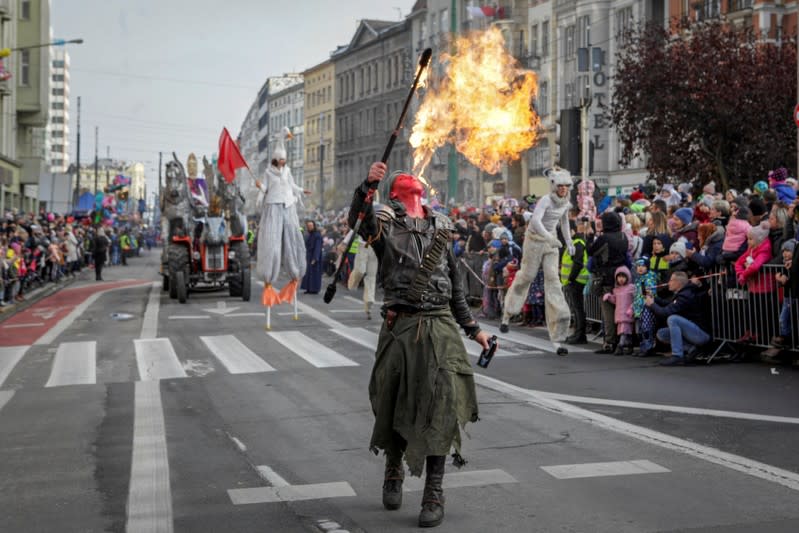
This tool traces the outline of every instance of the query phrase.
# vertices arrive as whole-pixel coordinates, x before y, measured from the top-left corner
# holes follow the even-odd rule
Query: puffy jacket
[[[721,253],[725,232],[724,227],[717,226],[716,230],[705,241],[704,245],[699,252],[695,253],[688,259],[695,263],[701,268],[706,271],[711,270],[718,263],[718,259]]]
[[[771,241],[767,238],[754,248],[750,248],[735,262],[735,272],[740,284],[741,279],[746,283],[747,287],[750,292],[759,294],[772,292],[775,288],[775,280],[772,272],[764,272],[761,267],[771,260]]]
[[[591,259],[592,266],[589,270],[593,273],[601,276],[605,287],[613,287],[615,283],[615,272],[618,267],[627,263],[627,256],[628,246],[627,239],[621,231],[621,218],[617,213],[607,212],[601,215],[603,233],[595,239],[588,249],[588,254]]]
[[[436,229],[440,228],[450,233],[455,229],[447,217],[426,208],[426,219],[416,219],[407,216],[404,210],[393,211],[389,206],[382,206],[376,215],[371,203],[366,207],[364,201],[370,185],[365,181],[355,190],[348,218],[349,226],[354,227],[359,213],[365,206],[365,214],[359,233],[362,238],[370,243],[382,266],[381,273],[385,306],[389,307],[397,305],[427,310],[450,309],[459,325],[464,326],[474,320],[464,294],[449,235],[447,249],[442,255],[431,276],[423,293],[421,302],[412,302],[406,295],[420,268],[423,254],[433,239]]]
[[[783,202],[787,204],[790,204],[794,202],[796,198],[796,190],[786,183],[778,183],[773,186],[773,188],[777,194],[778,200]]]
[[[634,322],[633,303],[634,303],[635,289],[629,269],[625,266],[620,266],[615,270],[615,275],[624,274],[627,278],[627,282],[622,285],[616,284],[611,293],[606,294],[604,298],[615,305],[614,320],[616,324],[629,323]]]
[[[705,331],[709,331],[707,324],[707,318],[709,314],[703,306],[703,301],[706,290],[689,282],[681,289],[669,299],[656,298],[650,309],[657,317],[664,319],[671,315],[678,315],[689,320],[694,323]]]

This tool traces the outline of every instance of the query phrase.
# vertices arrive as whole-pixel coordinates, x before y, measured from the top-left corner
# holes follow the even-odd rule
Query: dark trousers
[[[104,253],[101,255],[95,253],[94,258],[95,270],[96,280],[102,280],[102,271],[103,265],[105,261],[105,255]]]
[[[615,311],[615,305],[607,301],[603,300],[601,302],[601,311],[604,333],[604,337],[603,341],[605,345],[615,345],[618,341],[616,334]],[[603,287],[602,295],[612,292],[612,287]]]
[[[578,283],[570,283],[564,287],[564,293],[568,304],[571,311],[574,316],[574,335],[580,337],[584,337],[586,333],[586,317],[584,305],[584,298],[583,291],[585,286]]]

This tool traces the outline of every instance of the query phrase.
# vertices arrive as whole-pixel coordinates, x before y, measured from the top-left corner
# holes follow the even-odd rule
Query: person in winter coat
[[[591,180],[584,179],[580,181],[577,187],[577,207],[579,210],[578,217],[579,219],[588,218],[590,221],[596,218],[597,211],[594,199],[595,187],[595,183]]]
[[[748,236],[748,247],[746,251],[735,263],[736,278],[739,285],[746,285],[748,292],[749,314],[747,322],[750,326],[738,340],[738,342],[753,342],[759,339],[762,341],[767,339],[767,334],[771,329],[773,318],[770,313],[762,311],[769,308],[769,300],[775,288],[775,279],[760,267],[769,262],[772,256],[768,222],[763,222],[750,229]]]
[[[700,249],[696,250],[692,248],[686,250],[686,257],[689,263],[693,263],[697,266],[705,273],[709,273],[717,264],[717,260],[721,252],[725,231],[724,227],[710,222],[699,225],[698,230],[699,241]]]
[[[591,271],[596,279],[600,279],[601,291],[595,295],[601,297],[612,291],[615,285],[615,277],[616,269],[626,263],[628,246],[627,240],[622,231],[622,220],[619,214],[614,212],[604,212],[600,218],[602,231],[588,248],[588,255],[591,259]],[[618,341],[616,331],[614,307],[610,302],[603,300],[601,304],[601,310],[604,332],[603,347],[594,353],[614,353]]]
[[[771,210],[768,218],[769,228],[769,238],[773,255],[770,264],[783,265],[783,260],[781,252],[783,243],[792,237],[786,233],[786,225],[788,221],[788,209],[781,203],[775,203]]]
[[[796,190],[785,181],[788,179],[788,170],[784,167],[780,167],[768,173],[769,175],[768,180],[770,188],[776,192],[778,200],[787,204],[793,203],[797,196],[796,194]]]
[[[649,270],[649,258],[643,257],[635,261],[636,277],[634,278],[635,290],[633,306],[633,314],[636,321],[636,328],[640,338],[639,352],[633,355],[640,357],[646,357],[654,354],[656,326],[655,316],[649,308],[644,305],[646,296],[655,294],[658,282],[656,274]]]
[[[731,209],[732,216],[725,229],[726,233],[722,246],[721,262],[727,263],[734,262],[742,255],[746,248],[747,242],[747,235],[752,226],[748,222],[750,213],[747,207],[740,207],[736,204],[732,204]]]
[[[566,344],[586,344],[586,318],[584,304],[584,289],[588,279],[585,229],[590,223],[581,219],[576,225],[576,230],[573,236],[572,242],[575,254],[570,256],[568,250],[564,250],[561,260],[561,281],[564,287],[564,292],[572,314],[574,318],[574,333],[565,340]]]
[[[322,282],[323,267],[322,262],[322,237],[316,226],[316,222],[308,220],[306,224],[305,244],[306,250],[306,272],[302,280],[301,288],[307,294],[318,294],[321,288]]]
[[[66,251],[65,260],[67,264],[67,273],[73,275],[79,269],[78,258],[78,241],[74,234],[71,226],[67,226],[64,237],[64,242],[66,246]]]
[[[770,344],[776,347],[786,347],[796,340],[796,324],[791,321],[792,316],[797,316],[797,303],[799,301],[799,250],[794,239],[784,241],[781,251],[784,269],[776,275],[776,280],[784,290],[784,296],[779,318],[779,335],[772,338]]]
[[[96,281],[103,281],[102,274],[103,266],[107,259],[107,252],[110,242],[105,233],[105,231],[102,227],[98,228],[95,236],[93,240],[93,245],[92,247],[95,270]]]
[[[674,231],[672,236],[674,240],[682,239],[690,243],[695,248],[699,247],[697,231],[698,223],[693,220],[693,211],[689,208],[681,208],[676,210],[672,218]]]
[[[641,252],[641,256],[653,257],[652,243],[656,236],[669,233],[666,216],[663,212],[657,211],[651,211],[646,214],[645,224],[646,231],[643,240]]]
[[[619,344],[614,353],[616,355],[628,355],[632,354],[632,336],[635,322],[633,308],[633,304],[635,293],[635,288],[632,281],[629,269],[625,266],[621,266],[616,269],[615,278],[615,286],[611,293],[606,293],[603,297],[603,301],[608,302],[615,305],[614,314],[614,319],[616,327],[617,335],[619,335]]]

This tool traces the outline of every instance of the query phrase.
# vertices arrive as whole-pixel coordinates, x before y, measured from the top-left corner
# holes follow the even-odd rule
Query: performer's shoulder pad
[[[433,218],[434,222],[436,228],[452,231],[454,228],[453,224],[450,218],[436,211],[432,211]]]
[[[396,214],[394,210],[390,207],[386,205],[382,205],[375,214],[376,217],[382,221],[388,221],[392,220],[396,218]]]

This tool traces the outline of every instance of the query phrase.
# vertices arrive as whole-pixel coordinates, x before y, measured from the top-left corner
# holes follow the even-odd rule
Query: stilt
[[[294,313],[293,320],[296,320],[295,321],[299,319],[298,314],[298,306],[297,287],[295,287],[294,296]]]
[[[272,330],[271,329],[271,307],[267,307],[266,310],[266,322],[265,329],[268,331]]]

